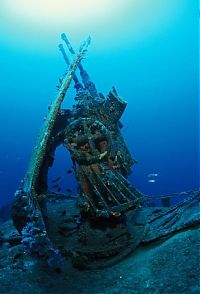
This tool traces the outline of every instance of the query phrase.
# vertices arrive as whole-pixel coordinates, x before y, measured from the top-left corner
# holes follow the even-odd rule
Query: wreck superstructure
[[[81,61],[90,42],[90,37],[82,46],[76,55],[65,34],[61,34],[62,38],[74,59],[71,65],[62,43],[58,46],[68,66],[68,70],[59,87],[57,96],[50,108],[42,129],[38,137],[28,171],[16,195],[13,207],[13,221],[18,230],[23,236],[23,242],[29,247],[29,252],[45,256],[49,260],[55,259],[60,255],[55,247],[55,243],[48,224],[49,219],[47,206],[49,193],[48,188],[48,171],[53,163],[56,148],[62,144],[69,150],[73,164],[74,173],[78,183],[80,192],[78,202],[80,214],[80,227],[76,235],[84,231],[90,245],[82,244],[80,250],[78,242],[70,251],[82,251],[87,252],[92,251],[94,256],[98,254],[98,243],[105,243],[104,256],[119,253],[129,242],[133,237],[127,225],[126,212],[141,206],[142,194],[129,183],[126,178],[131,172],[131,166],[136,162],[132,157],[125,143],[120,131],[122,125],[120,120],[127,104],[118,94],[114,86],[106,97],[97,91],[96,87],[83,67]],[[62,109],[61,104],[73,79],[76,91],[75,104],[72,109]],[[119,241],[107,246],[108,241],[106,237],[108,233]],[[100,241],[97,237],[99,228],[108,231],[101,234]],[[78,67],[80,72],[81,82],[75,72]],[[46,253],[40,253],[41,247],[46,248]],[[67,240],[68,244],[64,246],[66,251],[71,246]],[[94,242],[89,241],[92,235]]]
[[[136,247],[166,238],[182,230],[199,225],[199,191],[182,192],[190,197],[173,207],[163,208],[154,208],[144,207],[149,198],[140,192],[128,182],[127,177],[131,172],[132,165],[136,162],[131,155],[121,133],[122,125],[120,121],[127,104],[118,94],[114,86],[106,97],[97,91],[96,87],[81,63],[90,42],[89,37],[76,55],[65,33],[61,37],[74,59],[71,63],[62,44],[58,45],[68,67],[66,74],[60,83],[55,101],[51,106],[36,143],[27,173],[15,195],[12,216],[14,224],[20,234],[1,241],[18,244],[22,242],[26,253],[45,259],[50,267],[59,270],[67,258],[71,259],[74,266],[80,269],[94,269],[112,265],[131,253]],[[72,195],[70,199],[65,193],[53,192],[48,190],[48,170],[53,165],[56,150],[62,144],[70,153],[75,177],[79,186],[79,195]],[[75,103],[72,109],[62,109],[61,105],[73,80],[76,92]],[[169,195],[162,197],[169,206]],[[79,78],[78,69],[81,79]]]

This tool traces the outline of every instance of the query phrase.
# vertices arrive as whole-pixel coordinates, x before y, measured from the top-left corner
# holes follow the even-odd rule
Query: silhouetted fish
[[[68,188],[68,189],[65,190],[70,193],[72,192],[72,190]]]
[[[62,210],[62,216],[65,216],[67,212],[65,209],[63,212]]]
[[[61,177],[62,176],[60,176],[56,178],[51,181],[53,183],[55,183],[59,181]]]
[[[70,170],[69,168],[67,171],[67,174],[71,174],[72,172],[71,168]]]
[[[56,184],[51,187],[55,189],[58,188],[60,187],[58,186],[60,185]]]

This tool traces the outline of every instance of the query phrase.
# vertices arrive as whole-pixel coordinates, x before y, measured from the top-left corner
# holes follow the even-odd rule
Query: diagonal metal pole
[[[23,188],[24,192],[29,193],[32,195],[36,195],[37,194],[35,189],[36,187],[37,180],[43,161],[47,148],[55,123],[58,114],[62,103],[73,78],[75,72],[79,64],[83,58],[88,47],[90,43],[88,38],[82,46],[69,67],[68,71],[62,82],[61,86],[53,103],[41,130],[37,140],[27,173],[23,182]]]
[[[58,45],[59,49],[60,50],[67,65],[68,66],[70,66],[70,62],[68,57],[66,53],[63,45],[61,44]],[[73,78],[75,85],[74,87],[78,90],[78,89],[83,88],[82,84],[80,83],[76,74],[74,72]]]
[[[91,80],[87,72],[83,67],[81,63],[79,63],[78,67],[80,71],[80,76],[81,74],[82,81],[85,87],[89,92],[93,99],[99,99],[99,95],[98,93],[95,85]],[[61,36],[61,38],[65,43],[70,53],[73,55],[75,54],[75,52],[70,42],[65,33],[62,33]],[[91,42],[91,38],[89,36],[89,42]]]

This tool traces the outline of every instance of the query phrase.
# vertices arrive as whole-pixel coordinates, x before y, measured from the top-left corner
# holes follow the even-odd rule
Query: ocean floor
[[[200,293],[200,225],[196,221],[193,226],[189,226],[166,237],[159,240],[142,242],[135,251],[120,262],[111,267],[99,270],[85,270],[81,271],[72,267],[70,260],[66,260],[63,268],[61,272],[55,272],[51,270],[43,263],[32,257],[23,254],[23,249],[22,245],[11,246],[5,242],[0,245],[0,293],[3,294],[43,294],[47,293],[52,294],[103,294],[150,293],[148,294],[164,293],[169,294],[188,293],[192,293],[196,294]],[[16,232],[10,219],[0,225],[0,230],[5,239]]]

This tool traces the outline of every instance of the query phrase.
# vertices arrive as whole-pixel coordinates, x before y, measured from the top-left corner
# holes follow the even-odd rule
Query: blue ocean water
[[[2,1],[0,5],[0,69],[0,105],[1,150],[0,155],[0,206],[10,202],[26,172],[37,135],[42,125],[48,106],[55,96],[59,77],[64,73],[66,66],[57,46],[60,41],[60,33],[65,30],[76,50],[89,33],[92,38],[92,43],[83,63],[97,87],[98,91],[106,95],[113,85],[128,104],[122,119],[123,127],[122,132],[131,153],[138,162],[134,167],[130,180],[133,185],[146,194],[152,195],[165,194],[195,189],[199,188],[198,95],[198,5],[197,1],[179,0],[119,1],[86,1],[83,7],[81,1],[57,1],[55,7],[49,0],[49,6],[37,1],[30,1],[28,6],[24,0]],[[60,174],[70,169],[69,155],[61,150],[51,175]],[[66,188],[75,189],[71,174],[67,174],[62,183]],[[73,85],[65,98],[65,107],[71,107],[73,103]],[[152,173],[158,174],[154,182],[149,181],[148,175]],[[66,156],[66,164],[62,160],[61,156]],[[76,3],[79,14],[74,7],[74,2]]]

